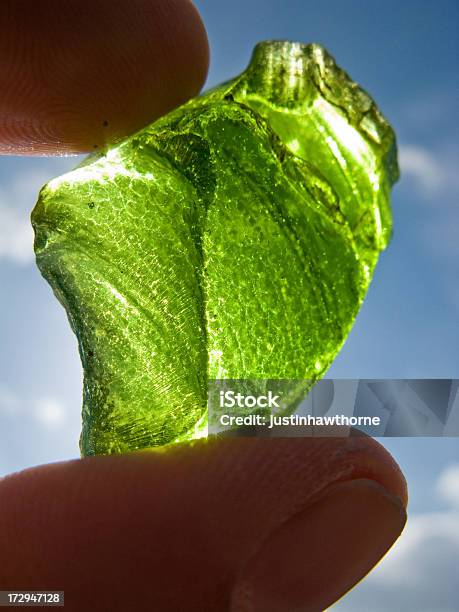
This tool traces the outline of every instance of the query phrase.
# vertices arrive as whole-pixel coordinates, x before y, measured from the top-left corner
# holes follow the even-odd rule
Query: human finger
[[[42,0],[36,3],[25,0],[3,0],[0,5],[0,154],[65,154],[96,150],[140,128],[198,93],[205,80],[208,64],[208,46],[205,30],[197,11],[189,0],[131,0],[124,2],[101,0],[83,3],[79,0]]]
[[[94,457],[31,469],[0,481],[0,588],[65,590],[67,610],[117,610],[204,611],[227,610],[323,610],[361,579],[388,549],[401,532],[405,521],[406,485],[398,467],[385,450],[372,439],[360,438],[199,440],[190,445],[178,445],[167,450],[106,457]]]

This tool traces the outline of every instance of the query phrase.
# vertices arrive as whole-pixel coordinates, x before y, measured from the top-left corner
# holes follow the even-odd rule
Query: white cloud
[[[385,612],[389,610],[397,612],[448,612],[457,611],[458,592],[457,579],[459,564],[459,512],[453,511],[410,516],[406,528],[400,539],[382,562],[360,585],[338,604],[332,607],[333,612]]]
[[[443,174],[443,168],[436,158],[428,151],[418,146],[408,145],[404,145],[399,147],[399,159],[402,175],[411,175],[418,181],[423,188],[430,190],[436,189],[441,185]]]
[[[13,175],[9,181],[3,183],[0,193],[0,258],[5,258],[21,265],[29,264],[34,260],[33,243],[33,232],[30,220],[30,213],[36,201],[38,192],[49,177],[44,172],[28,171]]]
[[[29,423],[33,420],[48,429],[57,429],[66,424],[67,418],[67,412],[65,407],[58,399],[51,397],[43,397],[36,400],[31,400],[21,396],[13,391],[6,385],[0,384],[0,419],[8,417],[14,419],[20,419]]]
[[[429,256],[434,258],[444,289],[444,294],[449,306],[455,310],[459,307],[459,291],[457,283],[459,252],[459,158],[457,145],[453,143],[444,143],[442,146],[428,149],[418,145],[402,144],[399,148],[399,157],[402,185],[418,197],[418,202],[427,204],[429,208],[426,216],[426,209],[417,217],[412,220],[417,226],[417,232]]]
[[[337,605],[329,609],[335,612],[386,612],[390,610],[396,612],[453,612],[458,610],[459,594],[458,582],[459,566],[459,465],[455,464],[448,467],[439,477],[436,488],[442,496],[457,507],[450,510],[409,516],[408,523],[402,536],[385,558],[363,582]]]
[[[441,475],[437,483],[437,489],[440,495],[448,502],[455,507],[459,509],[459,463],[450,465]]]
[[[33,241],[33,232],[30,220],[30,213],[36,202],[40,188],[54,176],[66,171],[81,159],[78,157],[61,159],[57,158],[48,158],[37,159],[23,158],[17,162],[17,171],[10,176],[3,174],[0,186],[0,261],[3,257],[20,265],[26,265],[34,262]]]
[[[435,152],[418,145],[402,144],[399,148],[398,154],[402,178],[407,177],[413,180],[419,192],[428,197],[443,195],[449,192],[458,190],[459,186],[459,173],[457,169],[457,154],[452,155],[450,151]]]
[[[81,427],[81,411],[79,397],[72,403],[72,398],[59,395],[35,394],[31,389],[15,389],[0,382],[0,478],[4,475],[33,465],[74,458],[79,455],[78,440]]]
[[[47,428],[54,429],[60,428],[65,423],[66,417],[66,413],[63,405],[53,398],[43,398],[37,402],[35,409],[35,417],[41,424]]]

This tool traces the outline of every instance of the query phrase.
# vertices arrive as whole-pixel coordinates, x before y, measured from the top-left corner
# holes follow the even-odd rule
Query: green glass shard
[[[389,190],[398,175],[394,133],[369,96],[344,73],[322,47],[288,42],[264,42],[256,46],[250,65],[242,75],[193,100],[44,187],[32,217],[36,235],[35,247],[39,268],[66,309],[78,341],[84,372],[83,427],[81,441],[82,454],[114,453],[188,439],[201,434],[205,426],[208,380],[216,378],[243,379],[319,379],[329,366],[345,340],[367,290],[380,251],[386,246],[391,232]]]

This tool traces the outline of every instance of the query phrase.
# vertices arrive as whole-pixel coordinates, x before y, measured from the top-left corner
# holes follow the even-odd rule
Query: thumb
[[[6,478],[0,482],[0,589],[65,590],[65,609],[187,611],[318,611],[330,605],[364,576],[399,536],[405,521],[406,488],[402,474],[384,449],[369,438],[332,439],[235,439],[211,441],[202,440],[164,450],[117,456],[90,458],[35,468]]]

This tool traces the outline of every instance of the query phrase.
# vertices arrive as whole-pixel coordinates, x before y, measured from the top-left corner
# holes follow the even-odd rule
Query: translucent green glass
[[[389,191],[398,174],[394,133],[369,96],[344,73],[321,46],[287,42],[264,42],[255,47],[250,65],[242,75],[202,95],[43,187],[33,215],[38,266],[65,308],[78,341],[84,372],[82,454],[116,453],[188,439],[205,434],[208,379],[308,379],[313,382],[324,374],[345,340],[366,293],[380,251],[387,245],[391,231]]]

